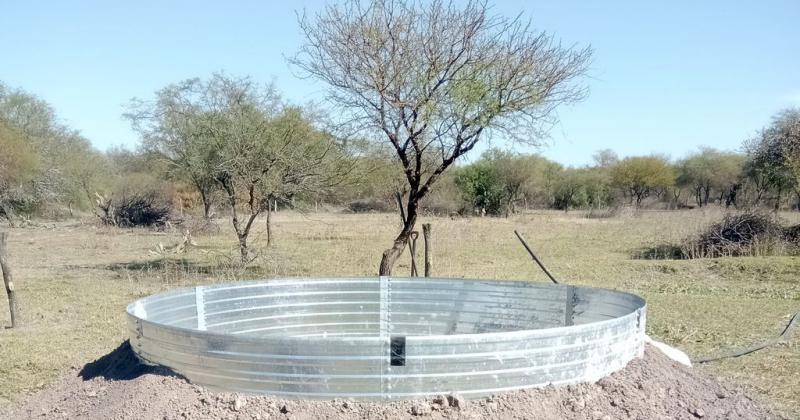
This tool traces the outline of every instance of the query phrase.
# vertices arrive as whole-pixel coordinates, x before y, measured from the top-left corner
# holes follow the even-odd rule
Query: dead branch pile
[[[710,258],[728,256],[741,256],[770,255],[786,246],[786,235],[787,231],[775,217],[761,212],[746,212],[739,214],[730,214],[725,216],[722,221],[711,225],[698,235],[688,240],[682,245],[683,253],[685,258]]]
[[[796,247],[800,247],[800,224],[795,225],[787,227],[784,232],[784,240],[789,243]]]
[[[154,194],[144,194],[142,195],[134,195],[121,199],[119,204],[116,208],[116,218],[118,226],[125,227],[137,227],[162,225],[169,220],[170,209],[168,206],[160,202]]]
[[[151,254],[161,256],[166,256],[170,254],[181,254],[186,253],[188,249],[193,247],[197,247],[199,245],[193,240],[190,230],[185,230],[182,241],[173,246],[165,246],[159,242],[156,249],[148,251]]]
[[[96,193],[96,201],[99,211],[98,216],[103,224],[122,227],[145,227],[162,226],[168,223],[170,214],[170,207],[162,202],[155,194],[136,194],[124,197],[115,202],[111,199]]]

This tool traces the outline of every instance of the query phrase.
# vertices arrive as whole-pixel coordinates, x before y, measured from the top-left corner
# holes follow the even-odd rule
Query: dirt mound
[[[310,419],[387,418],[475,419],[486,418],[520,419],[525,418],[548,419],[760,419],[780,417],[748,397],[741,390],[723,384],[701,373],[674,363],[655,349],[648,347],[643,358],[634,360],[624,369],[596,383],[518,391],[483,399],[466,401],[454,394],[425,400],[389,402],[359,402],[347,400],[319,401],[286,400],[263,396],[251,396],[211,392],[162,370],[143,367],[130,367],[133,355],[129,347],[123,345],[109,355],[89,364],[76,375],[71,375],[52,387],[32,396],[8,416],[17,419],[47,419],[56,418],[79,419],[259,419],[277,418]]]

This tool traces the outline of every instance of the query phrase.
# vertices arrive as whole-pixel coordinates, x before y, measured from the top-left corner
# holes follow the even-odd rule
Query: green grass
[[[123,312],[126,304],[139,297],[182,285],[255,277],[375,275],[380,256],[399,228],[397,215],[298,214],[285,212],[275,216],[276,244],[270,248],[264,248],[263,222],[259,222],[252,244],[262,257],[245,270],[236,268],[237,250],[229,222],[220,219],[220,234],[194,236],[200,246],[180,256],[162,255],[150,251],[180,242],[181,232],[164,235],[141,230],[117,230],[85,225],[60,225],[55,229],[11,229],[10,250],[22,311],[22,328],[0,331],[0,396],[5,406],[59,378],[73,366],[79,366],[114,349],[126,336]],[[648,300],[648,333],[693,355],[708,355],[721,350],[746,346],[778,334],[792,313],[800,310],[800,257],[751,257],[686,260],[644,260],[631,258],[640,248],[678,240],[721,217],[717,211],[648,212],[616,218],[588,219],[581,214],[543,211],[502,219],[468,219],[426,218],[420,221],[433,223],[434,275],[443,276],[547,281],[513,236],[513,229],[520,229],[553,273],[565,283],[622,289],[639,293]],[[789,342],[750,355],[697,367],[750,388],[791,417],[800,417],[800,374],[799,337]],[[409,265],[407,252],[395,269],[395,275],[408,275]],[[7,312],[5,300],[1,300],[0,321]],[[797,223],[800,215],[783,214],[790,221]]]

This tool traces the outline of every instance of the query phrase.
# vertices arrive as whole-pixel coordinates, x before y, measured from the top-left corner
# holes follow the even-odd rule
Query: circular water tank
[[[624,367],[633,357],[642,356],[646,307],[644,299],[632,294],[602,289],[527,282],[428,278],[377,277],[373,278],[303,278],[221,284],[180,289],[147,297],[131,303],[127,308],[131,347],[143,362],[166,366],[195,383],[217,390],[266,394],[290,398],[406,399],[454,392],[469,398],[523,388],[594,381]]]

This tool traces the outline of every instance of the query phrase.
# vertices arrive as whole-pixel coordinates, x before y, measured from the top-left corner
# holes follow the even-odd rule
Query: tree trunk
[[[231,220],[238,239],[241,256],[241,261],[243,265],[247,264],[249,261],[249,254],[247,240],[252,224],[259,213],[253,213],[253,209],[251,205],[251,214],[246,224],[242,228],[238,215],[236,207],[236,196],[234,187],[229,180],[220,180],[221,185],[228,195],[228,200],[231,212]]]
[[[402,222],[405,223],[406,219],[406,216],[404,211],[403,200],[403,196],[401,192],[396,191],[395,194],[395,198],[398,205],[398,208]]]
[[[201,192],[201,198],[203,203],[204,219],[209,220],[210,218],[211,207],[211,203],[210,199],[206,193],[202,191]]]
[[[0,215],[4,216],[8,222],[9,226],[13,228],[16,227],[15,224],[13,220],[13,211],[10,207],[0,203]]]
[[[379,275],[383,276],[387,276],[391,275],[393,267],[404,250],[416,223],[418,202],[416,197],[410,195],[407,205],[407,209],[402,230],[395,239],[391,248],[384,251],[379,268]]]
[[[728,208],[732,205],[737,208],[737,202],[736,204],[738,190],[741,188],[740,184],[736,184],[731,187],[728,192],[727,195],[725,202],[726,208]]]
[[[7,233],[3,232],[0,232],[0,271],[2,271],[3,279],[8,298],[9,304],[11,327],[14,328],[17,324],[17,304],[15,296],[15,292],[12,274],[8,261],[7,248]]]
[[[241,261],[243,265],[249,263],[249,252],[247,243],[247,239],[248,233],[242,234],[237,234],[239,242],[239,246],[241,255]]]
[[[800,211],[800,189],[796,189],[795,191],[796,199],[796,210]]]
[[[680,188],[675,188],[671,191],[673,192],[672,206],[672,210],[680,208],[680,198],[681,192],[682,192]]]
[[[211,205],[211,199],[209,193],[210,187],[206,184],[196,179],[194,179],[195,186],[200,194],[203,205],[204,219],[209,220],[210,219]]]
[[[269,199],[267,203],[266,227],[267,242],[267,246],[271,246],[272,244],[272,228],[271,224],[272,206],[272,205]]]
[[[392,270],[398,258],[402,255],[411,233],[413,229],[413,226],[406,224],[394,241],[392,247],[384,251],[379,268],[379,275],[384,276],[389,276],[392,274]]]

